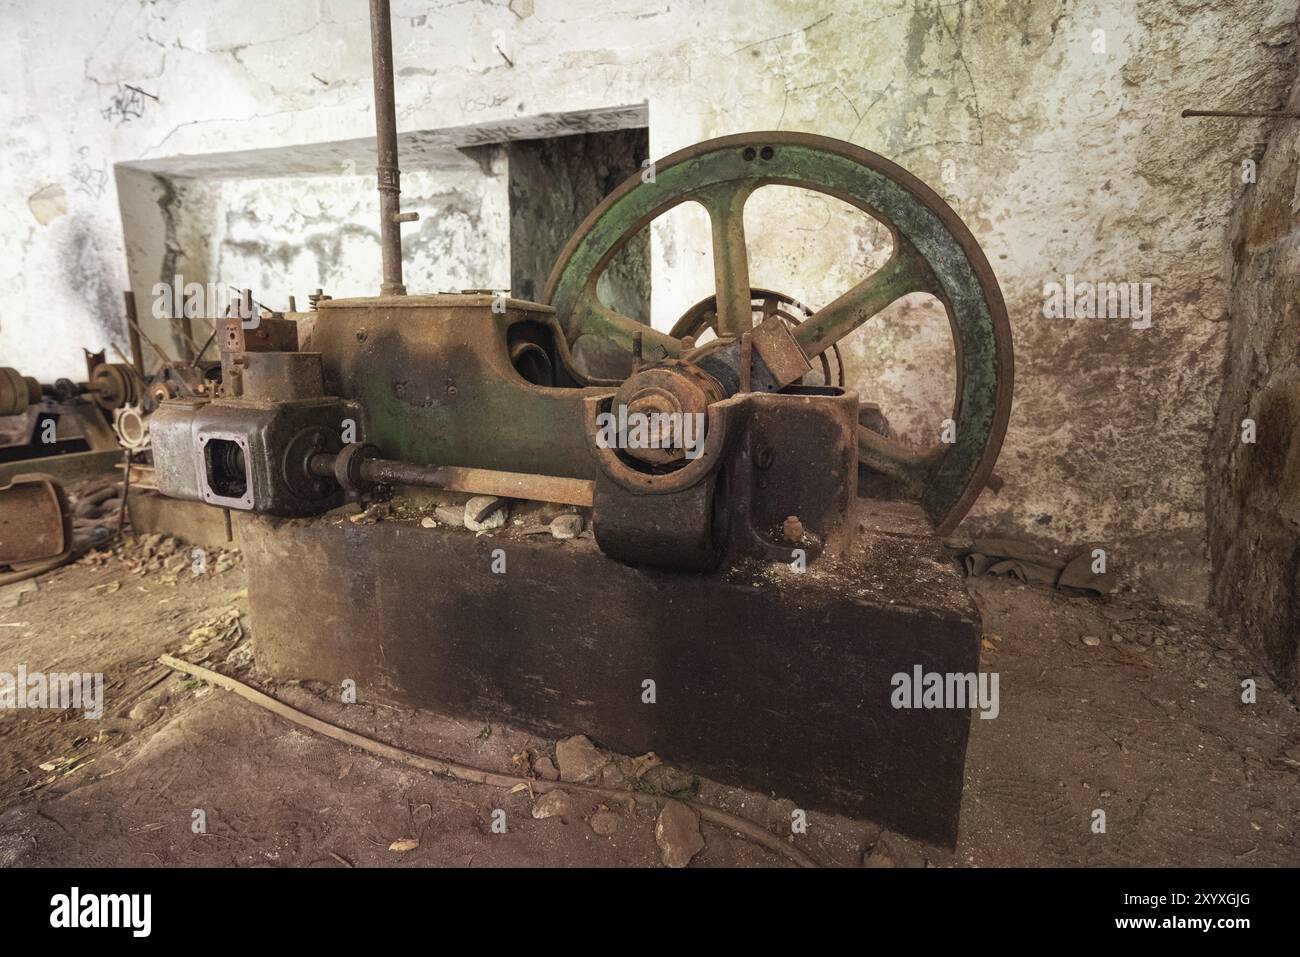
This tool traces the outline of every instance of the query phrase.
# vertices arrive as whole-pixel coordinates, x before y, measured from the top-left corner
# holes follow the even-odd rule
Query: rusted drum
[[[28,407],[40,400],[41,392],[39,383],[33,378],[24,376],[15,369],[7,367],[0,367],[0,415],[18,415],[24,413]]]
[[[0,489],[0,565],[12,565],[54,559],[64,555],[71,547],[71,521],[65,493],[57,481],[48,475],[25,474],[14,477],[10,484]]]

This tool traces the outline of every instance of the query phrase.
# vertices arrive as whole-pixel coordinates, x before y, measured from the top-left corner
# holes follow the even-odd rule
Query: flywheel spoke
[[[696,194],[698,201],[705,206],[711,220],[714,271],[717,302],[717,335],[722,336],[738,336],[752,328],[753,323],[747,249],[744,226],[744,207],[753,187],[744,181],[719,184]]]
[[[902,296],[913,292],[932,291],[935,285],[928,265],[911,244],[899,236],[894,254],[884,266],[818,311],[798,327],[795,337],[809,358],[816,356],[849,334]]]

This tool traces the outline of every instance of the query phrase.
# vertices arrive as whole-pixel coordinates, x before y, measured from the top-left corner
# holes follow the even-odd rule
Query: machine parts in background
[[[215,394],[221,379],[221,362],[212,359],[173,360],[151,343],[164,363],[154,372],[144,376],[136,363],[106,361],[105,352],[85,352],[87,376],[81,383],[65,377],[47,385],[12,368],[0,367],[0,463],[80,452],[108,452],[120,447],[138,453],[148,450],[148,417],[160,402],[170,399]],[[137,345],[141,337],[132,322],[132,341]]]
[[[114,411],[113,428],[119,443],[123,448],[133,453],[146,451],[150,444],[149,420],[140,405],[126,405]]]
[[[124,363],[110,363],[102,361],[102,353],[101,359],[90,371],[90,379],[84,391],[101,409],[110,412],[128,405],[140,403],[144,390],[144,384],[138,372],[131,366]]]
[[[143,405],[143,412],[149,413],[160,403],[169,399],[187,396],[214,395],[221,380],[221,363],[217,360],[197,360],[192,362],[174,362],[165,364],[147,378],[146,401]]]
[[[18,370],[6,367],[0,367],[0,416],[12,416],[24,414],[29,407],[40,402],[42,394],[41,384],[34,378],[22,375]]]
[[[86,352],[87,378],[83,383],[64,378],[46,385],[11,368],[0,368],[0,442],[0,463],[50,457],[80,452],[107,452],[119,448],[110,423],[113,410],[142,398],[144,382],[130,364],[106,362],[104,354]]]

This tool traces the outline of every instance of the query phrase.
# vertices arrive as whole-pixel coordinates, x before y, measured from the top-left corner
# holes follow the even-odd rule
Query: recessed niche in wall
[[[231,288],[252,288],[254,298],[272,309],[284,309],[293,295],[301,309],[315,287],[335,297],[376,295],[381,277],[373,138],[119,163],[116,172],[130,279],[145,333],[173,356],[182,356],[211,333],[209,320],[177,321],[154,307],[154,287],[175,277],[215,291],[218,308]],[[527,117],[504,123],[399,134],[403,209],[418,212],[421,220],[403,227],[404,279],[411,294],[509,287],[526,284],[537,297],[559,246],[548,257],[539,244],[546,230],[567,240],[567,221],[574,226],[622,177],[623,165],[644,154],[646,109],[642,106]],[[511,185],[533,177],[527,194],[544,197],[545,221],[511,213]],[[626,281],[628,308],[636,308],[636,294],[648,302],[648,249]],[[557,174],[553,184],[532,176],[545,165]],[[520,163],[520,178],[511,177],[511,162]]]

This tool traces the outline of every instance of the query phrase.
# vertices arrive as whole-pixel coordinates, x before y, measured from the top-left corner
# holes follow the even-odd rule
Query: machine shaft
[[[428,465],[375,458],[362,458],[357,463],[357,476],[363,484],[381,484],[437,488],[474,494],[490,495],[588,507],[593,504],[594,482],[580,479],[451,466]],[[312,457],[309,467],[313,474],[322,477],[337,477],[336,466],[339,456],[320,452]]]

